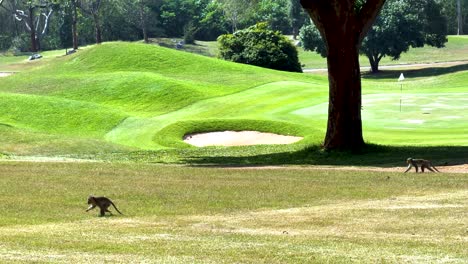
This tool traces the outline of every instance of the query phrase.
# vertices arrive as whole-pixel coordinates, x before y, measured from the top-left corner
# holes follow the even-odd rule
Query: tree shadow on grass
[[[432,160],[435,166],[446,165],[456,165],[468,163],[468,146],[437,146],[431,147],[384,146],[371,144],[366,146],[363,150],[358,153],[333,151],[324,151],[318,146],[313,146],[299,151],[260,155],[246,156],[204,156],[200,155],[186,156],[181,162],[195,166],[260,166],[283,165],[323,165],[346,166],[364,166],[383,167],[406,166],[406,160],[408,157],[421,158]]]
[[[376,80],[381,79],[387,79],[392,78],[397,79],[400,73],[404,73],[405,77],[408,78],[430,77],[463,71],[468,71],[468,61],[467,63],[446,67],[430,67],[419,69],[407,69],[387,70],[383,70],[378,73],[363,73],[362,76],[365,79],[372,79]]]

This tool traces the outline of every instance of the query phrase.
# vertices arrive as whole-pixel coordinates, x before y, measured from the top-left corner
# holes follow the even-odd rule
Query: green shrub
[[[196,27],[194,26],[193,22],[189,22],[184,28],[184,43],[187,44],[195,44],[195,35],[197,31]]]
[[[219,56],[225,60],[279,70],[297,72],[302,72],[297,53],[296,47],[284,36],[279,32],[267,29],[266,23],[260,23],[256,25],[243,30],[238,31],[233,34],[229,34],[223,35],[218,38],[219,48]]]

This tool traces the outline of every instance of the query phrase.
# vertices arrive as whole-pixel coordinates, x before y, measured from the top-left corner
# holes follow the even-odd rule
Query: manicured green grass
[[[4,54],[0,53],[0,72],[10,72],[21,71],[27,69],[33,68],[39,66],[43,63],[54,59],[65,54],[65,50],[55,50],[51,51],[47,51],[41,52],[39,53],[44,57],[37,60],[32,61],[28,61],[29,56],[33,53],[23,53],[15,55],[8,54]]]
[[[444,48],[438,48],[427,46],[420,48],[412,48],[407,52],[402,54],[399,60],[391,60],[391,58],[384,57],[380,62],[380,66],[387,65],[410,64],[444,62],[459,61],[468,61],[468,36],[448,36],[448,41]],[[315,52],[305,51],[301,48],[298,48],[299,54],[299,59],[305,68],[317,68],[321,69],[327,67],[326,60],[316,53]],[[360,66],[370,66],[367,56],[360,55]]]
[[[202,55],[212,57],[216,57],[218,53],[218,45],[216,41],[197,41],[193,44],[184,44],[178,47],[176,44],[184,40],[180,38],[153,38],[149,40],[149,43],[158,45],[169,48],[174,48],[179,50]]]
[[[444,48],[438,48],[427,46],[420,48],[412,48],[407,52],[402,54],[401,58],[398,60],[391,60],[390,58],[384,57],[379,65],[388,65],[428,63],[459,61],[468,61],[468,36],[454,36],[448,36],[448,41]],[[196,45],[185,45],[180,50],[212,57],[216,57],[218,50],[216,41],[196,41]],[[316,53],[315,52],[305,51],[302,48],[298,47],[299,57],[300,62],[306,68],[316,68],[323,69],[327,67],[326,60]],[[182,39],[173,39],[159,38],[157,39],[152,39],[151,42],[162,46],[171,48],[175,48],[175,43]],[[364,56],[360,56],[360,62],[361,66],[370,66],[368,59]]]
[[[0,129],[2,133],[0,152],[4,156],[69,156],[86,158],[131,159],[159,162],[216,161],[238,164],[243,162],[261,164],[263,159],[265,164],[290,163],[333,163],[333,157],[324,158],[317,150],[324,137],[327,119],[328,87],[327,76],[281,72],[233,63],[156,46],[137,43],[112,42],[86,48],[73,55],[46,59],[37,67],[0,79]],[[455,158],[456,162],[463,162],[467,155],[457,155],[466,150],[468,116],[460,114],[467,111],[465,83],[468,78],[467,64],[460,63],[452,66],[386,71],[377,75],[363,75],[363,123],[365,140],[370,143],[388,145],[384,152],[397,152],[388,163],[396,164],[401,161],[400,152],[405,149],[417,155],[425,154],[428,146],[435,151],[430,157],[442,157],[446,146],[451,147],[456,154],[447,156],[444,160]],[[231,148],[218,147],[198,149],[182,142],[182,136],[187,133],[222,130],[255,130],[305,137],[301,142],[286,146],[258,146]],[[364,154],[367,159],[382,149],[372,148]],[[395,81],[402,71],[407,79],[402,83]],[[379,160],[370,158],[372,164],[378,164]],[[352,159],[348,162],[359,162]]]
[[[325,133],[328,92],[327,76],[280,72],[232,63],[151,45],[116,42],[86,48],[70,56],[50,56],[41,61],[16,63],[4,62],[3,67],[21,72],[0,80],[0,159],[30,159],[37,162],[0,161],[0,263],[68,262],[234,263],[467,263],[467,174],[423,174],[302,167],[311,164],[390,167],[403,166],[405,157],[425,157],[435,161],[435,165],[468,163],[466,100],[467,64],[423,69],[402,70],[407,78],[401,87],[396,81],[401,71],[385,71],[380,75],[363,75],[363,121],[365,138],[371,143],[359,153],[325,152],[319,147]],[[289,145],[264,145],[244,147],[192,147],[181,140],[185,133],[245,129],[305,137],[302,141]],[[113,199],[124,215],[99,218],[97,210],[85,214],[88,194],[104,195]],[[244,168],[245,165],[302,165],[279,168]],[[80,158],[74,162],[43,162],[61,158]],[[184,165],[156,165],[151,163],[178,163]],[[217,165],[236,165],[228,168]],[[402,98],[402,112],[398,107]]]
[[[0,162],[0,209],[2,213],[0,220],[0,262],[146,262],[169,263],[358,263],[438,263],[446,261],[453,263],[466,263],[468,254],[467,233],[467,183],[465,174],[411,174],[314,169],[297,167],[276,169],[247,169],[197,168],[139,164],[135,163],[32,163]],[[96,210],[86,213],[86,199],[89,194],[108,195],[125,215],[100,218]]]

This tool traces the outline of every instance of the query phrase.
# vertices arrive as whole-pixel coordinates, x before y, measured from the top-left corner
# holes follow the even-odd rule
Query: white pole
[[[398,80],[400,83],[400,111],[401,113],[402,105],[402,87],[403,83],[401,82],[403,82],[405,78],[403,73],[401,73],[399,78]]]

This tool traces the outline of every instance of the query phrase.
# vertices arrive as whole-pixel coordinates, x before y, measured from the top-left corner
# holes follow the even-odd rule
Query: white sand
[[[196,146],[200,147],[207,146],[243,146],[250,145],[273,144],[289,144],[294,143],[304,138],[301,137],[287,136],[269,133],[265,133],[254,131],[221,131],[219,132],[199,133],[193,134],[189,134],[184,137],[184,142]]]
[[[6,77],[13,74],[12,72],[0,72],[0,77]]]

